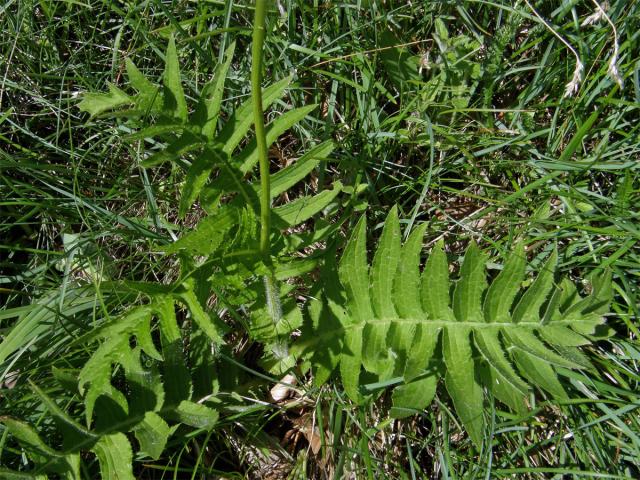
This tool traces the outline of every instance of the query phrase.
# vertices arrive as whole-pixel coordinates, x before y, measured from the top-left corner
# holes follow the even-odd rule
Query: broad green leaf
[[[99,441],[93,446],[92,450],[97,456],[100,466],[101,475],[103,479],[118,480],[135,480],[132,470],[132,449],[128,439],[122,432],[101,437]]]
[[[453,320],[454,316],[450,307],[449,280],[449,268],[443,248],[442,242],[438,242],[433,248],[425,266],[422,276],[422,281],[421,296],[423,309],[427,312],[429,318],[433,320]]]
[[[389,414],[395,418],[403,418],[422,411],[432,402],[436,392],[437,380],[437,376],[431,376],[415,380],[410,383],[401,385],[394,389],[392,395],[392,401],[393,405]]]
[[[193,254],[202,255],[211,255],[222,243],[226,234],[238,221],[238,213],[236,209],[232,207],[223,207],[199,222],[195,229],[185,234],[175,242],[163,248],[166,253],[174,253],[180,250],[185,250]]]
[[[484,424],[483,388],[477,383],[475,376],[475,369],[470,342],[471,328],[449,327],[445,329],[443,341],[443,355],[446,368],[445,383],[454,405],[455,409],[474,444],[479,448],[482,443]]]
[[[309,219],[332,203],[342,190],[342,182],[336,181],[331,190],[325,190],[318,194],[313,196],[303,196],[284,205],[279,207],[273,208],[272,212],[273,216],[273,225],[283,229],[298,225]]]
[[[362,327],[357,326],[345,332],[344,345],[340,362],[340,371],[343,385],[347,394],[352,401],[359,403],[362,398],[359,388],[360,383],[359,380],[362,363]]]
[[[138,424],[133,430],[136,438],[140,445],[140,453],[148,456],[155,460],[161,456],[165,448],[167,440],[170,434],[171,430],[167,424],[160,416],[153,412],[147,412],[143,421]]]
[[[133,103],[133,99],[124,92],[112,84],[109,84],[109,93],[85,93],[82,98],[82,101],[78,104],[78,108],[82,111],[87,112],[93,117],[102,113],[125,105],[129,105]]]
[[[584,367],[571,362],[557,354],[548,348],[529,330],[523,328],[521,329],[510,329],[504,331],[505,335],[509,342],[541,360],[563,367],[572,369]]]
[[[292,186],[300,181],[314,169],[320,162],[328,157],[334,149],[335,145],[332,141],[326,141],[314,147],[302,156],[293,164],[280,170],[271,176],[271,190],[270,188],[271,197],[274,198],[287,191]],[[258,192],[258,186],[255,191]]]
[[[269,124],[267,128],[266,135],[267,147],[271,146],[280,136],[291,129],[294,125],[298,123],[318,106],[313,104],[290,110],[277,117],[274,121]],[[254,138],[234,160],[234,164],[236,164],[241,172],[245,174],[252,170],[258,161],[258,152],[256,140]]]
[[[216,140],[225,145],[223,151],[230,155],[247,134],[253,122],[253,105],[251,100],[248,100],[241,105],[225,124],[223,129],[218,136]],[[274,101],[282,97],[283,92],[291,82],[292,77],[287,77],[264,89],[262,93],[263,109],[267,109]]]
[[[371,300],[374,313],[376,319],[388,319],[397,317],[391,293],[393,288],[400,256],[401,245],[399,221],[397,214],[397,207],[394,206],[387,217],[374,257],[369,280]],[[367,323],[363,333],[364,344],[363,353],[363,366],[370,372],[381,373],[392,368],[393,358],[389,358],[389,351],[386,347],[386,340],[390,322]]]
[[[399,261],[392,297],[395,301],[395,306],[401,318],[425,318],[426,316],[422,309],[420,301],[420,273],[419,269],[423,238],[428,224],[426,222],[412,232],[402,249],[400,263]]]
[[[193,204],[197,198],[206,182],[214,165],[221,165],[226,161],[225,156],[226,154],[221,151],[211,148],[205,148],[201,154],[194,160],[187,173],[184,186],[182,190],[178,212],[179,217],[183,218],[188,210]]]
[[[536,279],[522,297],[515,308],[512,318],[514,322],[536,322],[540,320],[540,308],[544,302],[553,286],[553,277],[557,262],[557,250],[554,250],[545,264]]]
[[[165,404],[170,406],[177,405],[182,401],[190,398],[192,389],[190,374],[184,360],[182,336],[176,320],[174,302],[171,297],[162,295],[155,298],[154,304],[159,318],[160,336],[164,358],[163,369],[163,380],[165,392]]]
[[[514,388],[524,395],[528,392],[528,388],[526,384],[513,369],[509,361],[505,358],[503,348],[498,337],[497,332],[485,331],[479,329],[474,332],[475,343],[478,349],[486,361],[499,376],[498,379],[508,383]]]
[[[379,240],[377,249],[375,253],[370,274],[370,288],[371,300],[374,312],[375,318],[393,318],[397,316],[393,300],[392,294],[400,257],[401,246],[399,221],[396,205],[391,210],[386,219],[381,236]]]
[[[132,142],[140,140],[151,139],[157,136],[170,135],[175,135],[184,130],[184,126],[176,122],[166,122],[168,123],[157,124],[143,128],[142,129],[122,137],[127,141]],[[180,145],[186,148],[192,146],[193,140],[197,137],[189,136],[188,141],[179,139],[174,143],[178,144],[181,141]],[[153,155],[143,161],[144,165],[152,166],[156,164],[152,159]],[[158,155],[162,155],[165,150],[158,152]],[[144,162],[150,162],[147,164]]]
[[[339,268],[339,273],[340,281],[344,287],[351,307],[351,314],[354,316],[353,321],[358,323],[369,319],[374,318],[369,292],[369,270],[367,261],[366,242],[366,217],[363,216],[356,226],[345,248]]]
[[[164,109],[174,117],[184,122],[187,120],[187,106],[185,97],[181,82],[180,70],[174,36],[170,36],[165,58],[165,69],[163,77],[163,84],[165,88],[164,95]]]
[[[554,344],[566,346],[580,346],[589,344],[590,341],[581,335],[564,326],[555,326],[552,324],[538,330],[543,339],[548,343],[554,345]]]
[[[501,272],[492,283],[487,292],[484,303],[484,313],[486,321],[491,322],[505,323],[511,321],[510,313],[512,304],[516,295],[519,291],[524,277],[526,262],[525,252],[522,243],[519,243],[509,255]]]
[[[370,271],[367,260],[365,219],[361,219],[348,242],[338,268],[339,281],[329,279],[322,282],[324,295],[314,290],[309,328],[303,328],[301,340],[293,350],[303,353],[305,362],[321,361],[318,385],[326,381],[338,362],[345,391],[356,402],[362,401],[360,378],[379,388],[394,384],[385,380],[402,375],[406,383],[394,390],[392,416],[404,416],[429,402],[443,361],[445,369],[445,384],[458,416],[476,446],[482,444],[484,425],[484,386],[498,400],[517,413],[524,414],[527,407],[526,396],[532,383],[559,397],[565,393],[551,364],[573,369],[591,367],[589,359],[574,346],[585,344],[584,330],[593,330],[603,319],[600,313],[582,313],[593,304],[591,298],[582,299],[571,282],[564,282],[552,297],[552,314],[545,314],[545,324],[536,315],[531,321],[510,322],[511,307],[521,285],[524,267],[524,255],[520,246],[504,264],[503,272],[497,277],[482,306],[482,297],[486,285],[483,254],[473,245],[467,251],[456,290],[450,293],[446,258],[440,246],[435,246],[422,274],[422,289],[417,288],[419,255],[424,227],[414,232],[404,246],[400,247],[398,219],[394,210],[387,218]],[[529,299],[521,300],[519,305],[533,305],[538,312],[547,294],[539,287],[546,282],[539,278],[529,289]],[[362,366],[370,372],[378,374],[377,383],[372,384],[370,374],[361,374]],[[450,306],[450,296],[454,296],[455,318]],[[390,292],[388,277],[395,276]],[[484,322],[484,311],[490,318],[494,322]],[[569,309],[574,309],[571,317],[563,315]],[[331,353],[320,355],[312,353],[325,350]],[[417,385],[421,382],[428,386],[421,389]],[[440,331],[445,331],[440,343]]]
[[[408,357],[404,373],[405,381],[408,382],[417,377],[425,373],[428,366],[429,362],[433,357],[440,333],[442,327],[431,326],[427,320],[418,324],[414,341]]]
[[[566,392],[558,380],[557,375],[550,364],[518,348],[511,349],[511,351],[516,364],[521,375],[525,378],[529,380],[531,384],[543,389],[558,399],[564,399],[568,398]]]
[[[136,106],[141,112],[145,114],[153,110],[157,110],[161,107],[162,101],[162,94],[159,86],[154,84],[146,78],[128,57],[125,61],[127,76],[130,83],[138,92],[138,96],[136,99]]]
[[[216,67],[212,81],[203,89],[203,95],[206,108],[206,118],[201,131],[203,136],[208,140],[213,140],[216,130],[223,94],[225,81],[235,49],[235,41],[225,51],[225,59],[224,63],[220,64]]]
[[[165,162],[176,161],[182,156],[191,151],[198,149],[202,146],[202,141],[191,132],[184,129],[182,135],[172,142],[166,147],[144,159],[141,166],[148,167],[156,166]],[[158,126],[143,130],[130,135],[127,139],[132,141],[138,139],[147,138],[151,134],[157,135],[167,133],[173,133],[180,129],[171,124],[167,126]]]
[[[53,449],[42,440],[37,432],[29,425],[21,421],[8,417],[4,416],[0,418],[0,423],[2,423],[8,428],[10,432],[19,442],[22,445],[42,456],[47,457],[64,457],[64,454]]]
[[[483,322],[484,318],[481,306],[482,293],[486,287],[485,266],[485,259],[484,255],[478,248],[476,244],[472,241],[467,249],[460,272],[460,278],[456,286],[453,297],[453,310],[458,321],[471,322]]]
[[[190,311],[193,319],[200,329],[214,342],[218,344],[222,344],[224,343],[220,329],[220,325],[222,322],[217,317],[215,322],[211,317],[211,315],[218,316],[214,313],[210,314],[204,311],[194,292],[190,289],[179,294],[179,298],[183,301]]]
[[[177,417],[181,423],[197,428],[210,429],[214,427],[218,420],[218,412],[204,405],[188,401],[184,401],[179,404],[176,410]]]

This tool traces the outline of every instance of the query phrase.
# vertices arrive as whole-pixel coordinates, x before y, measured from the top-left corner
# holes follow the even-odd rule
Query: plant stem
[[[265,16],[266,4],[265,0],[256,0],[252,44],[252,56],[251,85],[255,130],[260,170],[260,217],[261,221],[260,242],[260,251],[264,263],[271,269],[270,242],[271,205],[270,188],[270,173],[263,113],[261,86],[262,54],[265,32]],[[282,318],[282,313],[280,303],[279,290],[272,271],[264,276],[265,293],[267,309],[275,327]],[[284,358],[288,356],[288,350],[286,342],[281,339],[276,341],[272,347],[276,358]]]
[[[260,171],[260,182],[261,186],[260,199],[260,218],[261,222],[260,241],[260,249],[263,259],[268,266],[270,262],[270,226],[271,220],[270,177],[268,156],[263,112],[261,88],[262,53],[265,34],[265,16],[266,4],[265,0],[256,0],[252,44],[252,59],[251,84],[255,131],[256,136]]]

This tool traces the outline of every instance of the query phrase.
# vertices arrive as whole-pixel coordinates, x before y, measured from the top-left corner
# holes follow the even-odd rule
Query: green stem
[[[251,85],[255,130],[260,171],[260,217],[261,221],[260,242],[260,250],[264,263],[271,269],[270,273],[264,276],[264,280],[267,309],[274,325],[274,329],[282,317],[280,302],[279,290],[273,274],[270,251],[271,204],[270,187],[270,173],[263,111],[261,87],[262,53],[265,34],[265,16],[266,4],[265,0],[256,0],[252,44],[252,58]],[[272,347],[276,358],[284,358],[289,355],[286,342],[278,339]]]
[[[265,16],[266,4],[265,0],[256,0],[253,32],[252,51],[251,85],[255,130],[260,171],[260,182],[261,186],[260,199],[260,217],[261,221],[260,242],[260,251],[266,264],[270,265],[270,225],[271,221],[270,180],[270,174],[264,122],[261,88],[262,53],[265,34]]]

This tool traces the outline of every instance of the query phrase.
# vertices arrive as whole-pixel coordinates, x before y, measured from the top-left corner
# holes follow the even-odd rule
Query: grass
[[[575,59],[558,37],[542,24],[526,3],[361,1],[346,2],[282,0],[283,14],[272,4],[268,13],[262,76],[267,84],[293,74],[295,87],[266,115],[269,121],[292,107],[316,103],[319,107],[269,149],[272,171],[298,157],[316,142],[334,138],[338,149],[297,194],[330,187],[337,179],[350,186],[364,184],[359,195],[345,195],[343,203],[364,211],[380,225],[392,205],[398,204],[402,229],[427,221],[426,247],[444,237],[451,260],[459,258],[471,237],[498,258],[518,239],[526,239],[534,268],[540,268],[545,253],[558,243],[562,271],[579,280],[607,267],[614,271],[615,299],[607,322],[616,334],[588,351],[599,375],[563,372],[573,400],[559,402],[536,393],[526,418],[517,418],[497,404],[487,413],[492,427],[479,452],[460,428],[445,395],[421,414],[403,421],[390,421],[385,414],[386,395],[365,407],[349,403],[338,381],[318,389],[304,379],[285,401],[271,402],[268,391],[279,379],[258,367],[259,347],[239,331],[219,362],[221,398],[233,399],[214,431],[187,431],[171,440],[159,460],[135,459],[135,472],[141,478],[447,478],[637,478],[640,457],[638,307],[640,264],[639,198],[640,10],[637,2],[611,1],[607,12],[617,29],[622,89],[607,72],[614,49],[614,32],[604,19],[590,26],[580,23],[597,10],[593,2],[535,3],[536,11],[575,49],[586,68],[576,95],[562,98],[574,71]],[[222,107],[226,117],[250,94],[250,50],[253,9],[248,2],[107,2],[32,1],[5,1],[0,10],[0,148],[0,334],[6,337],[19,318],[29,324],[15,353],[0,358],[1,412],[54,432],[41,403],[29,387],[28,378],[55,397],[61,406],[72,405],[74,395],[51,378],[51,368],[72,369],[85,363],[91,351],[70,343],[135,300],[107,280],[151,280],[166,283],[177,276],[176,262],[155,252],[156,241],[169,241],[193,227],[202,212],[177,219],[178,189],[185,175],[169,166],[145,170],[141,165],[142,145],[125,141],[125,124],[105,118],[88,119],[75,107],[82,92],[105,90],[107,82],[123,85],[124,58],[131,58],[150,78],[161,75],[166,42],[171,31],[176,35],[187,97],[194,97],[208,80],[226,47],[235,40],[237,46]],[[0,427],[0,466],[26,471],[32,467],[13,438]],[[83,459],[83,478],[97,478],[97,461],[91,456]],[[309,293],[303,280],[299,295]]]

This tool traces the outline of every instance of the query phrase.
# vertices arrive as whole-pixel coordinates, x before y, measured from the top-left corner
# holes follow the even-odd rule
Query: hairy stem
[[[265,0],[256,0],[252,45],[252,59],[251,84],[255,129],[259,161],[261,190],[260,195],[260,217],[261,221],[260,242],[260,249],[264,262],[270,265],[270,225],[271,221],[270,188],[270,174],[264,122],[261,87],[262,53],[265,34],[265,16],[266,4]]]
[[[263,260],[267,266],[271,268],[270,246],[271,208],[270,185],[270,174],[263,111],[261,87],[262,53],[265,34],[265,16],[266,4],[265,0],[256,0],[252,44],[252,59],[251,84],[255,130],[259,160],[261,189],[260,194],[260,217],[261,221],[260,242],[260,250]],[[272,272],[264,277],[265,292],[268,311],[274,323],[274,333],[277,324],[282,318],[279,296],[279,290]],[[276,357],[285,358],[288,354],[286,342],[280,341],[273,346]]]

